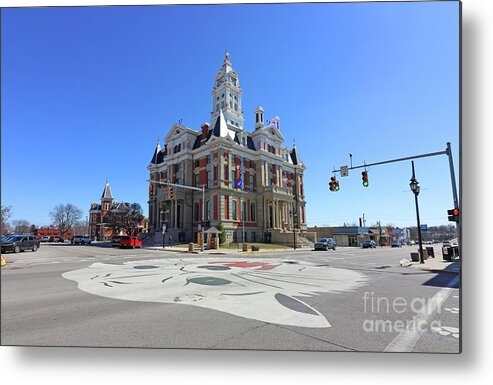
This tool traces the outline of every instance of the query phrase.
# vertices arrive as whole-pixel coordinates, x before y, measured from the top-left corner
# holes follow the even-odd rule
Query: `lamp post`
[[[410,181],[410,187],[415,196],[415,202],[417,219],[417,223],[418,237],[419,245],[420,263],[423,264],[424,262],[423,250],[422,243],[422,237],[421,232],[419,212],[418,201],[418,196],[420,191],[420,187],[419,183],[416,179],[415,176],[414,161],[412,161],[412,177]]]
[[[161,218],[161,222],[162,240],[162,247],[164,250],[165,246],[165,236],[164,213],[164,209],[161,209],[160,212]]]

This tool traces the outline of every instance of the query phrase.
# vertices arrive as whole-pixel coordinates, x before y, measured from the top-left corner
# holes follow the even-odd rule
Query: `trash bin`
[[[454,256],[454,257],[458,257],[460,256],[459,253],[459,246],[453,246]]]
[[[189,252],[193,252],[194,248],[194,245],[191,241],[188,246],[188,250]]]
[[[451,262],[452,252],[452,248],[448,247],[442,247],[442,250],[443,260]]]
[[[434,258],[435,257],[434,254],[434,248],[432,247],[426,247],[426,250],[428,254],[428,257]]]
[[[420,261],[419,252],[412,252],[410,253],[411,255],[411,260],[414,262],[418,262]]]
[[[244,252],[248,251],[248,247],[247,243],[243,243],[242,247],[242,251]]]

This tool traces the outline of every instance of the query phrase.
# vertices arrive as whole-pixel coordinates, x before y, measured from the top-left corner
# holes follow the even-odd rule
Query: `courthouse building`
[[[243,93],[238,75],[232,67],[227,52],[223,64],[216,76],[212,92],[212,110],[209,123],[205,123],[197,130],[178,123],[173,125],[166,136],[162,147],[158,141],[148,168],[150,174],[149,197],[149,232],[154,232],[156,242],[160,241],[161,229],[165,225],[167,234],[182,242],[196,241],[202,219],[202,192],[175,187],[171,193],[166,185],[152,182],[166,182],[201,188],[205,185],[205,229],[216,226],[221,222],[226,233],[227,242],[267,242],[292,244],[295,236],[300,237],[306,228],[305,196],[303,174],[305,169],[295,145],[291,148],[285,147],[280,118],[275,116],[268,121],[264,120],[264,109],[259,106],[251,113],[255,123],[249,132],[244,126],[244,112],[242,108]]]

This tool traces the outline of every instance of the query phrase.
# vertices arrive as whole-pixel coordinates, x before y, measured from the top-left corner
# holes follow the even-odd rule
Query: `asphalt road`
[[[95,245],[91,246],[43,244],[36,253],[7,254],[8,267],[1,270],[1,345],[9,345],[232,349],[347,351],[398,351],[458,353],[460,344],[458,275],[448,273],[433,273],[399,266],[400,259],[409,256],[410,248],[392,249],[388,248],[364,249],[350,248],[319,252],[305,250],[293,252],[252,254],[200,255],[143,249],[123,250]]]

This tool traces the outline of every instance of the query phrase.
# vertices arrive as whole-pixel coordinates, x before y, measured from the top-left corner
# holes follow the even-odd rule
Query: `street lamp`
[[[161,218],[161,222],[162,240],[162,247],[164,250],[165,246],[165,235],[164,218],[164,211],[162,208],[160,211]]]
[[[415,176],[414,161],[412,161],[412,177],[410,181],[410,187],[415,196],[415,202],[417,219],[417,223],[418,237],[419,245],[420,263],[423,264],[424,262],[423,250],[422,243],[422,239],[420,222],[418,202],[418,196],[420,191],[420,187],[419,183],[416,179]]]
[[[297,248],[296,239],[296,235],[295,220],[295,218],[297,222],[297,214],[295,209],[294,206],[292,210],[291,210],[293,222],[293,246],[295,251]]]

